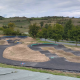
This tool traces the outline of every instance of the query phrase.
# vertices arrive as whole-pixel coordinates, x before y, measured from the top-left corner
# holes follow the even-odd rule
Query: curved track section
[[[0,63],[4,63],[9,65],[20,66],[30,67],[37,68],[47,69],[54,70],[68,71],[75,72],[80,72],[80,63],[75,63],[66,61],[66,59],[62,57],[57,56],[56,54],[52,54],[48,51],[47,50],[45,51],[40,48],[41,47],[45,47],[46,46],[51,47],[55,47],[57,49],[66,49],[63,45],[57,44],[35,44],[29,45],[27,46],[33,50],[36,50],[41,52],[41,53],[46,55],[46,56],[50,58],[50,61],[44,62],[35,62],[21,61],[16,61],[4,58],[3,57],[3,51],[8,47],[16,45],[14,42],[13,44],[7,45],[0,45]]]

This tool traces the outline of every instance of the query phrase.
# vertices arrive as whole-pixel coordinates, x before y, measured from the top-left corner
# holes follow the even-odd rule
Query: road
[[[0,67],[0,80],[80,80],[80,78],[76,78],[72,77],[62,76],[54,75],[46,73],[35,72],[26,70],[15,69],[11,68],[4,68]]]
[[[71,45],[75,46],[76,44],[72,43],[60,42],[56,42],[58,44],[60,44]],[[46,38],[46,41],[54,43],[55,43],[55,42],[56,41],[52,41],[47,39]],[[44,38],[39,39],[42,41],[45,41],[45,40]],[[78,45],[76,46],[80,46],[80,44],[77,44]]]

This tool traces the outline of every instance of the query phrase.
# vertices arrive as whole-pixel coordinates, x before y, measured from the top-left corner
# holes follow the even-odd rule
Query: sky
[[[61,16],[68,17],[66,16],[79,18],[80,16],[80,0],[0,0],[0,16],[7,17],[5,18],[13,17],[17,16],[22,17],[24,16],[29,18],[32,17],[37,17],[52,16]]]

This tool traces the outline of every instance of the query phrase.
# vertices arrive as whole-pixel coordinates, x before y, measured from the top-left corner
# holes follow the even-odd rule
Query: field
[[[43,21],[44,23],[43,27],[46,25],[44,24],[49,24],[53,25],[57,23],[62,24],[64,27],[64,25],[66,22],[67,21],[70,19],[71,19],[73,24],[76,25],[80,25],[80,18],[75,18],[61,17],[49,17],[37,18],[33,18],[19,17],[13,17],[15,18],[11,17],[13,18],[4,18],[1,20],[0,21],[0,27],[2,27],[4,25],[8,26],[6,25],[11,22],[14,23],[15,23],[16,27],[15,30],[19,29],[21,32],[27,32],[28,30],[29,25],[35,23],[36,22],[40,27],[40,22]],[[3,33],[1,32],[0,32],[1,35]],[[21,27],[22,27],[22,28],[21,29]]]

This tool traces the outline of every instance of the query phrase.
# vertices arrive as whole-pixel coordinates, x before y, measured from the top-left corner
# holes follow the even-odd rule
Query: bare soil
[[[75,51],[80,51],[80,48],[74,47],[64,46]]]
[[[6,40],[2,39],[1,41],[0,39],[0,45],[9,45],[9,44]]]
[[[23,44],[18,44],[18,45],[6,48],[3,53],[3,57],[7,58],[8,59],[21,61],[25,61],[38,62],[44,62],[49,60],[48,56],[47,58],[44,54],[42,54],[38,51],[31,50],[29,47],[26,46],[29,44],[37,43],[36,39],[34,39],[30,37],[27,38],[19,40],[21,41],[19,42],[23,42]],[[80,56],[77,56],[72,53],[63,51],[64,50],[58,50],[53,47],[43,47],[45,48],[42,47],[43,50],[48,50],[52,53],[54,54],[54,53],[61,57],[63,57],[67,59],[67,60],[71,62],[75,62],[80,63]],[[0,40],[0,45],[9,45],[7,41],[6,42],[7,39],[3,40]],[[79,50],[80,52],[80,48],[75,48],[77,47],[73,48],[76,50]],[[20,38],[12,38],[12,40],[18,39]],[[67,47],[70,48],[72,47]]]
[[[38,51],[31,50],[28,46],[27,48],[27,45],[23,44],[19,44],[11,47],[6,48],[3,53],[3,57],[8,59],[20,61],[24,61],[37,62],[44,62],[49,60],[49,58],[44,55],[46,54],[42,54]]]
[[[21,39],[20,42],[22,42],[22,43],[27,45],[30,44],[37,43],[36,39],[33,39],[32,37],[28,37],[24,39]]]
[[[63,57],[67,59],[69,62],[73,62],[80,63],[80,56],[77,56],[72,53],[63,51],[64,50],[58,50],[53,47],[42,47],[41,49],[45,50],[49,50],[50,52],[54,54],[54,53],[58,55],[59,57]]]
[[[37,40],[32,38],[32,37],[28,37],[24,39],[19,40],[22,42],[28,42],[35,41]]]

